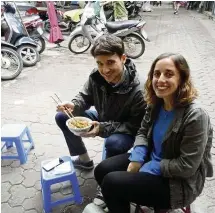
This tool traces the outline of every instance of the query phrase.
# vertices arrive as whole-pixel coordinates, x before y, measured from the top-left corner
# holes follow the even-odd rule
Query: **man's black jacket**
[[[136,68],[133,62],[129,59],[127,59],[125,65],[126,69],[125,70],[125,79],[119,86],[113,87],[101,76],[97,69],[94,69],[91,73],[88,80],[85,84],[82,90],[75,97],[72,101],[75,105],[74,112],[75,115],[81,115],[84,111],[88,109],[92,106],[94,106],[98,113],[98,118],[100,123],[99,136],[104,138],[109,136],[115,133],[120,133],[127,134],[135,136],[137,131],[140,127],[141,122],[145,113],[145,109],[146,105],[143,96],[143,83],[138,79]]]

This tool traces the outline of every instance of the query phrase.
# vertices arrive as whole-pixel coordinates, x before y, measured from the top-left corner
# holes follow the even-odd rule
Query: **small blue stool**
[[[51,212],[52,208],[56,206],[67,202],[71,202],[73,201],[78,204],[82,204],[82,199],[79,187],[79,184],[72,161],[71,157],[67,156],[61,157],[61,159],[65,162],[70,162],[71,170],[71,172],[65,174],[57,175],[54,174],[53,170],[52,170],[48,172],[46,171],[42,168],[47,162],[48,164],[49,160],[41,162],[41,183],[42,188],[43,204],[44,209],[45,213],[47,213]],[[51,185],[62,182],[64,182],[65,181],[70,181],[73,191],[73,196],[67,197],[60,200],[55,201],[51,202]]]
[[[34,148],[34,143],[31,136],[30,132],[28,128],[25,124],[5,124],[1,129],[1,141],[5,144],[1,147],[1,151],[3,150],[6,145],[7,150],[8,149],[11,147],[13,147],[13,144],[14,142],[17,150],[18,156],[16,155],[5,156],[1,156],[1,159],[19,159],[21,164],[23,164],[27,162],[27,156],[30,150]],[[27,142],[31,144],[29,146],[26,150],[23,145],[24,142]],[[25,141],[22,137],[27,136],[27,138]]]

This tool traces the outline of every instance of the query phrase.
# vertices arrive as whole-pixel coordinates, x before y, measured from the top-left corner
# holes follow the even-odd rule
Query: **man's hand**
[[[91,131],[84,133],[79,136],[83,137],[96,137],[98,135],[99,131],[99,129],[100,123],[96,121],[92,121],[92,124],[94,127]]]
[[[137,162],[130,162],[127,169],[128,172],[134,172],[132,173],[138,172],[142,165],[141,163]]]
[[[74,104],[71,102],[66,101],[68,102],[59,103],[59,105],[57,107],[57,111],[59,112],[61,112],[59,111],[64,112],[65,109],[67,108],[69,112],[73,112],[74,108]]]

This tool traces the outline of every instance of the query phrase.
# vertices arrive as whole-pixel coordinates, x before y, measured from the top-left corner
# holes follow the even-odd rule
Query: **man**
[[[121,39],[112,35],[106,35],[97,39],[91,50],[91,53],[97,62],[98,68],[94,69],[91,73],[88,80],[85,84],[82,90],[71,102],[63,103],[57,107],[56,122],[62,131],[68,146],[71,156],[80,156],[73,161],[75,168],[90,169],[94,167],[93,161],[90,159],[85,146],[82,140],[82,137],[92,137],[99,136],[105,138],[106,158],[127,152],[133,145],[136,133],[140,126],[145,110],[145,103],[143,99],[143,85],[140,84],[135,66],[131,60],[126,58],[124,51],[124,45]],[[72,111],[74,115],[85,116],[93,120],[93,129],[79,137],[74,135],[66,126],[67,115],[63,113],[65,107]],[[90,110],[91,105],[95,107],[96,111]]]

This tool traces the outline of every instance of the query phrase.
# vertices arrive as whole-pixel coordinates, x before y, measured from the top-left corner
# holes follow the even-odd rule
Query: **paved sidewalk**
[[[26,68],[18,78],[12,81],[1,83],[2,95],[2,105],[1,118],[2,125],[8,123],[24,123],[28,125],[31,131],[35,144],[35,149],[31,151],[27,163],[21,166],[18,161],[3,160],[1,167],[2,199],[2,213],[42,213],[42,204],[40,180],[40,164],[42,160],[63,156],[69,154],[62,134],[55,124],[55,105],[49,96],[57,93],[64,100],[71,100],[83,85],[88,75],[92,69],[96,65],[89,53],[90,52],[80,55],[74,55],[67,49],[52,50],[48,49],[41,56],[41,61],[34,67]],[[161,53],[169,51],[182,53],[187,59],[190,65],[192,72],[193,80],[200,93],[200,97],[199,101],[207,110],[211,117],[211,121],[215,130],[215,36],[215,24],[205,16],[194,12],[185,10],[181,8],[179,15],[174,15],[171,7],[164,4],[162,7],[154,8],[154,11],[150,13],[142,13],[146,21],[146,30],[151,40],[151,43],[146,42],[146,50],[143,56],[135,61],[141,76],[146,77],[151,64],[155,57]],[[84,196],[84,203],[80,206],[74,205],[60,206],[53,209],[53,213],[66,212],[80,213],[87,204],[91,202],[96,192],[96,183],[93,176],[93,171],[89,172],[77,170],[78,177],[82,195]],[[200,213],[215,213],[215,177],[207,180],[202,194],[195,202],[193,206],[193,212]],[[92,139],[85,139],[84,141],[89,151],[90,156],[97,165],[101,160],[101,155],[103,140],[99,137]],[[53,186],[53,198],[59,198],[67,195],[71,193],[68,183]],[[212,148],[214,171],[215,169],[215,140]],[[68,38],[62,44],[67,47]]]

